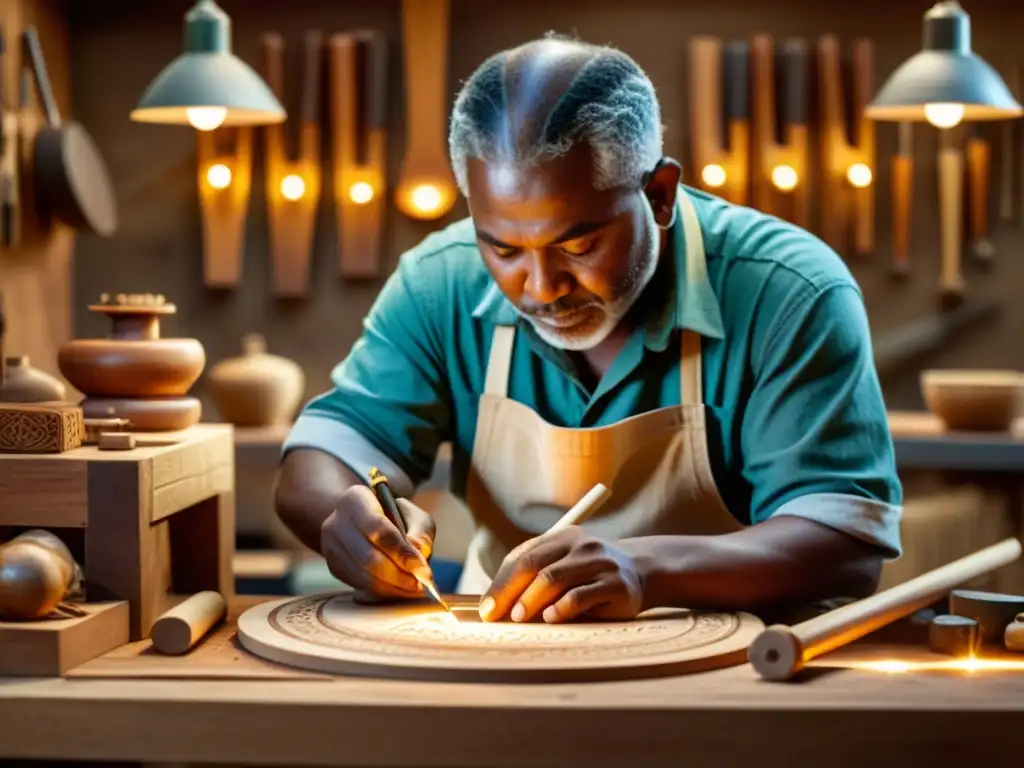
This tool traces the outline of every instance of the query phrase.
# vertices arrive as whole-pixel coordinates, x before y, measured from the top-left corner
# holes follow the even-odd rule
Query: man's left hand
[[[622,547],[596,538],[579,527],[575,526],[549,534],[543,534],[520,545],[506,557],[481,602],[480,613],[484,621],[499,621],[507,616],[517,622],[528,622],[540,615],[548,623],[572,621],[584,615],[609,620],[626,620],[635,618],[644,608],[644,575],[634,555]]]

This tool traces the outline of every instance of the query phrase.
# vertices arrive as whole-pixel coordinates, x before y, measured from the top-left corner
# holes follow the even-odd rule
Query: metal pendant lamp
[[[147,88],[130,117],[135,122],[188,125],[200,130],[212,130],[220,126],[257,125],[279,123],[285,120],[286,112],[264,80],[247,64],[231,53],[231,20],[213,0],[199,0],[185,16],[184,52],[163,69]]]
[[[866,110],[866,117],[882,121],[927,121],[940,128],[950,128],[962,121],[1002,120],[1019,116],[1024,111],[996,70],[972,51],[970,17],[956,1],[937,2],[924,16],[923,33],[923,50],[908,59],[890,75]]]

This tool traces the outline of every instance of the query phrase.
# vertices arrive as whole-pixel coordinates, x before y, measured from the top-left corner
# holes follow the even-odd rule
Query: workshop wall
[[[347,284],[338,279],[333,204],[326,195],[321,206],[310,295],[301,301],[279,302],[272,294],[260,155],[257,150],[243,283],[234,293],[214,293],[202,287],[201,228],[196,186],[195,135],[191,129],[133,124],[127,116],[148,82],[181,48],[183,16],[192,2],[130,3],[123,0],[94,0],[72,4],[69,16],[73,114],[93,133],[110,166],[121,208],[121,229],[112,239],[79,236],[74,269],[75,331],[84,336],[106,332],[106,318],[91,316],[85,305],[104,291],[160,292],[179,305],[180,315],[165,322],[166,335],[196,336],[205,344],[211,362],[238,353],[241,335],[254,330],[266,335],[270,349],[294,358],[306,370],[308,396],[327,388],[330,370],[349,350],[382,281]],[[490,2],[452,0],[450,78],[451,93],[488,54],[552,30],[577,33],[586,40],[619,45],[635,57],[657,84],[664,109],[668,153],[685,158],[685,45],[689,35],[705,33],[744,38],[758,32],[812,39],[823,33],[839,33],[846,42],[862,35],[875,40],[877,84],[920,45],[921,15],[931,3],[870,0],[858,3],[824,3],[811,0],[720,0],[712,4],[669,0],[598,0]],[[883,124],[878,127],[877,252],[852,266],[865,291],[876,336],[937,308],[938,232],[936,209],[935,131],[924,125],[915,130],[916,181],[912,247],[913,274],[903,285],[889,279],[890,208],[888,163],[895,147],[896,126]],[[287,40],[287,109],[295,110],[301,36],[310,27],[330,33],[367,25],[383,31],[391,42],[389,146],[391,182],[397,177],[403,138],[399,0],[329,3],[316,0],[223,0],[221,5],[232,17],[236,53],[256,64],[260,33],[274,29]],[[987,326],[970,331],[926,362],[938,366],[1024,368],[1024,346],[1019,344],[1019,330],[1024,324],[1024,267],[1020,260],[1024,234],[1019,220],[995,233],[998,267],[992,274],[966,273],[969,296],[994,296],[1005,302],[1001,316]],[[991,0],[972,0],[964,7],[972,15],[975,49],[998,67],[1024,36],[1024,5]],[[436,226],[407,219],[389,205],[385,228],[386,268]],[[891,408],[920,407],[916,366],[885,384]],[[999,169],[998,125],[986,129],[994,144],[993,169]],[[465,214],[461,201],[441,225]]]
[[[19,86],[21,63],[20,35],[25,26],[31,24],[37,27],[58,108],[66,115],[69,108],[67,22],[63,3],[56,0],[1,0],[0,5],[0,27],[5,43],[0,70],[5,106],[16,112],[18,164],[18,204],[16,238],[12,247],[0,247],[0,293],[6,318],[5,351],[7,355],[28,355],[36,367],[57,374],[57,349],[72,333],[72,258],[75,234],[65,227],[44,222],[37,209],[32,178],[33,139],[43,120],[34,91],[29,89],[25,109],[19,108]]]

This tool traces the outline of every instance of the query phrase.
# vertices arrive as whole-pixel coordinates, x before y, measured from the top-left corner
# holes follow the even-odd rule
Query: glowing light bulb
[[[965,108],[963,104],[953,103],[930,103],[924,105],[924,113],[926,120],[934,126],[940,128],[951,128],[959,124],[964,116]]]
[[[186,109],[186,116],[189,124],[196,129],[200,131],[211,131],[222,125],[227,115],[227,108],[223,107],[190,107]]]
[[[299,175],[291,174],[282,179],[280,189],[282,196],[289,201],[297,201],[305,194],[305,182]]]
[[[413,206],[420,211],[424,213],[431,213],[439,209],[442,203],[442,198],[440,190],[435,186],[431,184],[421,184],[413,189],[411,195],[411,201]]]
[[[215,189],[221,190],[226,188],[230,185],[232,178],[232,172],[229,167],[220,163],[209,166],[206,175],[206,179],[209,185]]]
[[[780,191],[791,191],[797,186],[799,179],[798,175],[795,169],[788,165],[776,165],[772,170],[771,175],[772,182]]]
[[[349,189],[349,198],[353,203],[360,204],[368,203],[374,196],[374,191],[372,186],[366,182],[355,182]]]
[[[727,177],[726,171],[721,165],[715,164],[709,164],[703,168],[701,176],[703,183],[707,186],[713,188],[717,188],[721,187],[725,184]]]
[[[872,183],[873,175],[870,167],[863,163],[855,163],[850,165],[847,171],[847,178],[850,184],[857,188],[866,188]]]

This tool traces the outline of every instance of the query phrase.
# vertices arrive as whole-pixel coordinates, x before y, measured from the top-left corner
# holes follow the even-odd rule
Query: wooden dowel
[[[226,616],[226,601],[217,591],[205,591],[193,595],[175,607],[161,615],[154,624],[150,633],[153,646],[159,652],[171,655],[180,655],[188,651],[218,623]]]
[[[611,495],[610,490],[602,484],[598,483],[558,520],[547,532],[551,533],[575,525],[579,525],[597,511]]]
[[[766,680],[781,681],[789,679],[803,668],[812,659],[854,641],[879,628],[909,615],[937,601],[952,589],[982,575],[996,570],[1017,560],[1022,552],[1020,540],[1008,538],[998,543],[884,591],[793,626],[775,625],[764,630],[752,643],[748,652],[748,659],[756,671]]]

